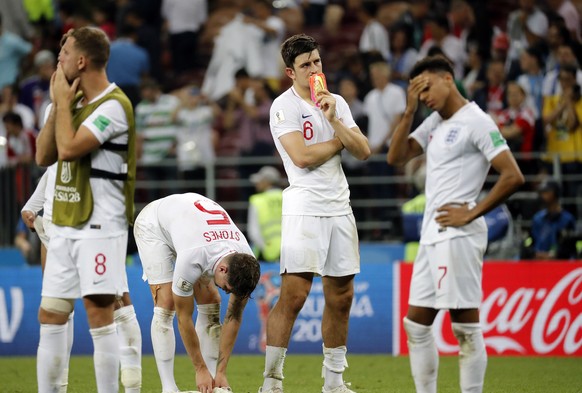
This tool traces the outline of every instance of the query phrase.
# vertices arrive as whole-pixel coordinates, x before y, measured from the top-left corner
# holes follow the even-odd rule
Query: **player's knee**
[[[68,317],[74,309],[74,299],[66,299],[47,297],[42,297],[40,306],[39,319],[40,323],[58,323],[62,321],[62,323],[66,323]]]
[[[308,293],[293,293],[288,295],[280,298],[279,302],[281,302],[282,309],[294,315],[298,315],[302,308],[307,298]]]
[[[121,369],[121,380],[122,384],[126,390],[131,389],[136,389],[141,387],[142,381],[142,377],[141,368],[137,367],[127,367]]]
[[[343,293],[334,295],[329,298],[329,302],[326,298],[326,305],[332,307],[339,314],[348,315],[350,311],[353,299],[353,291],[348,291]]]
[[[481,327],[479,323],[457,323],[453,322],[451,327],[460,347],[460,353],[468,355],[485,350],[485,346]]]
[[[404,329],[407,335],[409,347],[414,346],[420,347],[430,345],[434,342],[434,339],[431,326],[422,325],[411,320],[404,316],[403,321]]]

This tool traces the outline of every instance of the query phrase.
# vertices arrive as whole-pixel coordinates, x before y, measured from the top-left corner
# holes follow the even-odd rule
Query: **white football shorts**
[[[42,296],[72,299],[97,294],[111,294],[120,296],[128,290],[125,266],[128,236],[127,232],[118,236],[103,238],[77,239],[69,239],[61,237],[53,233],[49,242],[46,265],[43,277]]]
[[[450,239],[430,245],[420,245],[418,254],[414,263],[409,296],[409,305],[438,309],[470,309],[479,308],[482,298],[482,275],[483,257],[487,244],[487,232]]]
[[[169,247],[163,236],[156,213],[158,201],[154,201],[146,206],[140,213],[134,223],[134,236],[138,249],[144,274],[143,279],[148,281],[148,284],[152,285],[172,282],[176,256],[175,252]]]
[[[282,238],[280,264],[280,273],[295,273],[312,272],[321,276],[342,277],[352,275],[360,272],[360,260],[357,229],[353,214],[328,217],[312,216],[282,216]]]

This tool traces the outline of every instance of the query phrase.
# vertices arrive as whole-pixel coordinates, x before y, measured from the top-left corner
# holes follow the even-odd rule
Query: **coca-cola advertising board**
[[[487,349],[489,354],[517,355],[545,355],[582,356],[582,262],[491,262],[484,263],[483,276],[483,302],[479,312]],[[406,337],[402,324],[402,319],[407,313],[409,290],[413,264],[397,263],[394,267],[394,292],[393,345],[395,354],[408,354]],[[458,354],[458,346],[450,326],[449,313],[440,312],[433,325],[436,343],[441,354]]]

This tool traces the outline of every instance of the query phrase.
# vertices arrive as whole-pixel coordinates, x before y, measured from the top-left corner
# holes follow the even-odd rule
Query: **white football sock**
[[[347,348],[346,346],[342,346],[335,348],[326,348],[323,344],[323,350],[324,358],[322,372],[322,377],[324,377],[324,385],[326,390],[331,390],[343,385],[343,373],[346,367],[348,366],[346,358]]]
[[[215,376],[219,351],[221,329],[220,318],[220,303],[212,304],[197,305],[197,314],[195,328],[199,341],[202,355],[207,367],[213,378]]]
[[[436,393],[437,389],[437,378],[439,361],[438,357],[438,353],[432,332],[431,326],[422,325],[412,321],[405,317],[403,320],[404,324],[404,328],[407,334],[409,354],[412,374],[415,384],[417,393]]]
[[[67,345],[66,326],[64,325],[40,324],[40,337],[37,355],[37,371],[38,393],[51,393],[58,392],[61,385],[61,381],[60,376],[62,376],[65,365],[64,361],[67,357],[66,352]]]
[[[284,378],[283,373],[283,369],[287,348],[279,347],[267,346],[266,351],[265,362],[264,381],[262,390],[265,391],[277,387],[282,388],[282,382]]]
[[[126,393],[139,393],[141,389],[141,363],[142,341],[140,327],[138,323],[133,305],[129,305],[121,308],[114,312],[114,320],[116,325],[119,340],[120,350],[121,380]]]
[[[59,393],[67,393],[68,384],[69,364],[72,347],[73,343],[74,335],[74,311],[69,314],[68,322],[65,324],[66,328],[66,346],[67,344],[66,358],[64,362],[64,367],[63,372],[61,376],[61,385],[59,389]]]
[[[97,384],[97,389],[99,393],[118,392],[119,366],[119,347],[117,333],[115,323],[106,326],[95,328],[89,330],[93,340],[94,350],[94,365]]]
[[[157,366],[162,385],[162,391],[166,392],[175,392],[179,390],[176,384],[173,373],[174,369],[175,346],[176,346],[173,323],[175,312],[158,307],[155,307],[151,327],[151,335],[154,353]]]
[[[462,393],[481,393],[483,389],[484,380],[487,363],[487,355],[482,330],[479,323],[452,323],[453,332],[459,343],[460,348],[459,355],[460,381],[461,389]]]

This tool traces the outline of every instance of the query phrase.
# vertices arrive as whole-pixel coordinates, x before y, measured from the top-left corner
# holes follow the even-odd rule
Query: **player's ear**
[[[295,73],[293,69],[289,67],[286,67],[285,69],[285,73],[290,79],[294,79]]]

